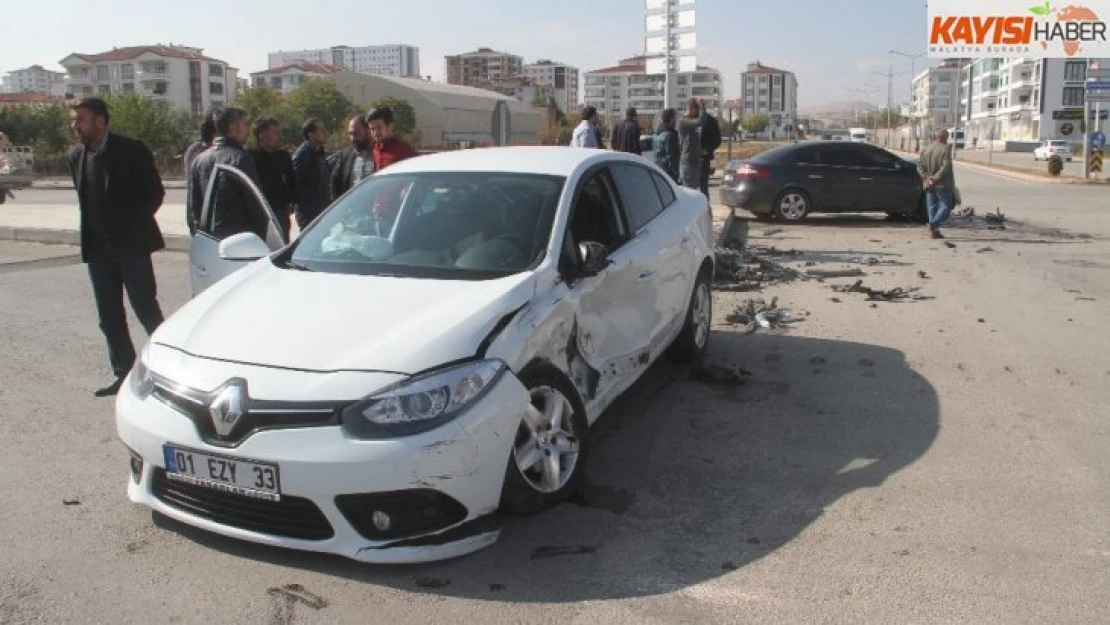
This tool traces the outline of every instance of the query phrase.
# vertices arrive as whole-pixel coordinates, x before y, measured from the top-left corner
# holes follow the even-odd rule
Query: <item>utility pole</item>
[[[887,73],[879,72],[872,72],[877,75],[887,77],[887,104],[886,119],[887,117],[886,147],[889,147],[890,142],[891,124],[891,110],[893,103],[893,77],[906,72],[899,72],[895,73],[893,70],[893,65],[891,65]]]

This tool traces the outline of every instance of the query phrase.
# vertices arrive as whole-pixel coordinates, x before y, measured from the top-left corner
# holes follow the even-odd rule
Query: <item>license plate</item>
[[[727,174],[723,176],[724,183],[725,182],[729,182],[733,180],[733,176],[729,174]]]
[[[280,501],[280,489],[279,470],[276,464],[210,454],[164,444],[163,449],[167,478],[182,482],[240,495],[272,501]]]

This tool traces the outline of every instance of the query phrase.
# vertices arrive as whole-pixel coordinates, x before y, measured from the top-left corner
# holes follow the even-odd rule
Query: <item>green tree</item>
[[[316,79],[306,81],[291,92],[285,100],[290,112],[302,121],[312,118],[320,119],[331,133],[341,132],[348,117],[354,112],[355,108],[351,101],[344,95],[332,81]]]
[[[415,111],[411,105],[405,100],[392,97],[383,97],[373,103],[373,108],[384,107],[389,107],[392,111],[394,119],[394,129],[402,138],[411,139],[416,131],[416,116]]]
[[[761,133],[769,127],[771,121],[768,115],[762,114],[756,114],[745,117],[741,123],[746,132],[757,134]]]
[[[197,123],[191,116],[184,112],[173,108],[166,103],[134,93],[125,93],[108,97],[107,102],[111,116],[111,127],[115,132],[143,141],[153,153],[160,167],[166,169],[175,165],[174,161],[183,151],[193,137]]]
[[[260,85],[247,88],[237,94],[233,100],[232,105],[245,111],[250,119],[254,120],[266,116],[279,116],[284,105],[281,94],[274,89],[266,85]]]

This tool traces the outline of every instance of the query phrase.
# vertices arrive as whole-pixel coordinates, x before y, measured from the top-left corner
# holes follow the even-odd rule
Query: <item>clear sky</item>
[[[643,52],[644,0],[470,0],[462,3],[443,0],[331,0],[323,2],[281,0],[4,0],[0,73],[36,64],[61,71],[57,62],[72,52],[96,53],[116,47],[172,42],[196,47],[239,68],[241,76],[267,67],[267,52],[293,49],[402,43],[420,47],[421,73],[443,80],[443,56],[484,46],[519,54],[528,62],[547,57],[579,67],[583,72],[615,64],[619,59]],[[700,63],[722,70],[726,98],[737,97],[740,70],[754,60],[795,72],[799,81],[799,97],[802,107],[854,98],[849,89],[869,83],[880,88],[871,101],[885,100],[887,78],[872,73],[893,68],[907,73],[895,77],[894,101],[908,99],[910,60],[887,53],[892,49],[913,54],[925,51],[926,13],[924,0],[696,0]],[[924,57],[915,60],[918,72],[930,61]]]

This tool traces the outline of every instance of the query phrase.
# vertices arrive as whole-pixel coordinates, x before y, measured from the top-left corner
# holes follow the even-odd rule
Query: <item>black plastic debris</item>
[[[726,322],[735,325],[744,325],[747,333],[753,332],[759,328],[769,329],[782,326],[796,320],[790,317],[790,310],[779,308],[777,304],[779,298],[775,297],[769,303],[762,299],[747,299],[730,314],[726,316]]]
[[[920,287],[900,287],[884,290],[871,288],[863,285],[862,279],[851,285],[841,285],[832,287],[835,291],[845,293],[861,293],[867,295],[869,301],[916,301],[928,299],[928,297],[918,294]]]

